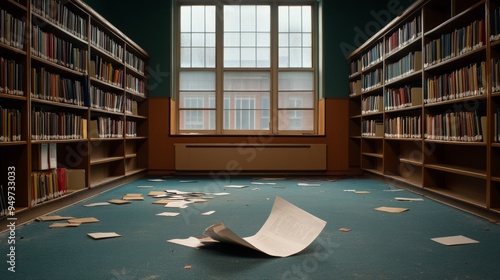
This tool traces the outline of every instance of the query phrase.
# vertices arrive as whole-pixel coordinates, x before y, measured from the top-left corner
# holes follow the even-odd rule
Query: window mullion
[[[216,134],[222,134],[224,130],[223,124],[224,118],[224,104],[223,79],[224,67],[223,65],[224,59],[223,55],[224,51],[224,34],[223,5],[217,5],[216,8],[216,69],[215,67],[216,75]]]
[[[271,69],[270,67],[271,75],[270,110],[270,132],[273,134],[278,134],[278,125],[279,121],[278,116],[278,57],[279,50],[278,49],[278,30],[279,32],[278,25],[279,22],[278,17],[278,6],[275,2],[271,6]]]

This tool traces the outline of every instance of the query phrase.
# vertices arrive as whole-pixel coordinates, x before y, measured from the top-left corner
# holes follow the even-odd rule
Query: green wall
[[[369,0],[345,1],[321,0],[323,7],[324,73],[325,89],[324,96],[328,98],[344,98],[348,96],[348,69],[346,61],[347,55],[394,17],[415,1],[413,0],[399,0],[377,1]],[[162,97],[170,95],[170,32],[171,8],[170,1],[158,0],[150,0],[142,2],[127,0],[83,0],[104,17],[147,51],[151,55],[150,66],[150,97]]]

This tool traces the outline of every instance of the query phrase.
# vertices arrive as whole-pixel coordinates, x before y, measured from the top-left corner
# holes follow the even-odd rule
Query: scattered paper
[[[94,239],[103,239],[110,238],[118,237],[122,236],[114,232],[97,232],[95,233],[88,233],[88,237],[89,236]]]
[[[309,187],[318,187],[322,185],[318,183],[317,183],[298,183],[298,186]]]
[[[154,188],[154,186],[144,185],[140,185],[142,186],[137,186],[137,188]]]
[[[161,199],[159,200],[153,201],[152,204],[162,204],[164,205],[171,202],[175,202],[179,200],[167,199]]]
[[[339,231],[344,232],[350,232],[351,230],[352,229],[342,227],[342,228],[339,229]]]
[[[222,192],[218,193],[212,193],[212,195],[219,196],[223,196],[231,194],[226,192],[225,192]]]
[[[128,194],[124,195],[122,199],[125,200],[144,200],[144,197],[142,197],[142,194]]]
[[[80,223],[54,223],[50,225],[49,228],[55,228],[72,227],[76,227],[80,226]]]
[[[57,215],[53,215],[51,216],[43,216],[36,218],[36,220],[41,221],[52,221],[65,220],[74,219],[74,217],[66,217]]]
[[[163,191],[150,191],[148,194],[148,196],[155,196],[164,195],[166,196],[167,194]]]
[[[474,240],[470,238],[460,235],[456,235],[458,236],[453,236],[434,238],[430,239],[441,244],[448,246],[460,245],[471,244],[479,243],[479,241]]]
[[[386,207],[385,206],[381,207],[375,208],[375,210],[384,212],[393,213],[400,213],[410,210],[407,208],[389,207]]]
[[[208,211],[200,214],[206,216],[211,215],[216,212],[212,210],[213,211]]]
[[[91,207],[102,206],[110,205],[110,203],[108,202],[96,202],[98,203],[93,203],[85,205],[83,206],[87,207]]]
[[[195,203],[198,203],[207,202],[208,200],[200,198],[188,198],[187,201]]]
[[[223,188],[235,188],[237,189],[249,187],[245,185],[228,185]]]
[[[396,192],[405,191],[402,189],[386,189],[388,190],[384,190],[382,191],[389,192]]]
[[[166,190],[167,193],[171,193],[179,195],[188,195],[193,193],[191,192],[183,191],[175,190]]]
[[[190,265],[186,265],[185,264],[184,269],[190,269],[193,267]]]
[[[189,203],[190,204],[193,202],[185,201],[173,201],[175,202],[170,202],[165,205],[164,207],[167,208],[187,208]]]
[[[163,182],[166,180],[162,179],[149,179],[146,181],[155,182]]]
[[[169,212],[163,212],[155,215],[159,216],[174,217],[179,215],[181,213]]]
[[[409,198],[399,197],[394,198],[399,201],[425,201],[421,198]]]
[[[204,231],[204,235],[209,238],[203,239],[203,242],[226,242],[243,246],[262,252],[271,256],[280,257],[286,257],[297,253],[301,251],[311,244],[319,235],[326,225],[326,222],[301,209],[279,197],[276,197],[270,215],[262,227],[255,235],[243,238],[240,237],[222,223],[215,224],[209,227]],[[193,237],[187,239],[172,239],[167,241],[183,245],[193,247],[204,246],[200,239]]]
[[[99,222],[99,220],[93,217],[89,217],[87,218],[83,218],[71,219],[67,221],[70,223],[75,223],[79,224],[88,223],[92,223]]]
[[[345,189],[344,192],[356,192],[356,190],[352,189]]]
[[[116,204],[127,204],[131,203],[130,201],[119,199],[112,199],[108,201],[109,203]]]
[[[272,182],[251,182],[251,184],[260,185],[276,185],[276,183]]]
[[[355,194],[370,194],[370,192],[368,191],[354,191]]]
[[[193,248],[197,248],[205,245],[197,238],[195,237],[188,237],[190,238],[182,239],[171,239],[166,241],[168,242]]]

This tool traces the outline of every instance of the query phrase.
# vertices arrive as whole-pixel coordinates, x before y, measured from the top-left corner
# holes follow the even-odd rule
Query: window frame
[[[172,104],[170,113],[174,114],[171,131],[172,134],[187,135],[286,135],[294,136],[299,135],[320,135],[319,123],[320,75],[319,52],[320,48],[319,31],[319,6],[317,0],[251,0],[247,1],[215,0],[174,0],[172,4],[172,82]],[[224,37],[223,20],[218,19],[225,5],[270,5],[271,13],[270,55],[271,66],[267,68],[248,68],[224,67],[223,53],[224,49]],[[270,109],[267,117],[270,121],[268,129],[260,130],[242,130],[238,129],[230,130],[225,128],[224,92],[223,81],[225,71],[230,72],[269,72],[271,84],[269,96]],[[215,68],[182,68],[180,64],[180,51],[181,47],[180,40],[181,35],[180,26],[180,9],[181,5],[214,5],[216,10],[216,41]],[[182,110],[179,105],[179,76],[182,71],[206,71],[215,72],[216,80],[215,96],[216,102],[215,109],[208,108],[215,111],[215,129],[191,130],[181,129],[180,124]],[[279,64],[278,25],[278,9],[279,5],[294,6],[311,5],[311,53],[312,59],[310,68],[296,68],[290,67],[280,68]],[[284,110],[279,108],[279,99],[278,77],[281,72],[308,72],[313,74],[313,107],[305,109],[313,112],[312,130],[279,130],[279,113]],[[296,108],[302,110],[305,108]]]

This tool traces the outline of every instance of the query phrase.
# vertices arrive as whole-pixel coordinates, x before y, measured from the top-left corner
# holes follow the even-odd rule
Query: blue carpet
[[[53,222],[32,222],[17,228],[15,232],[15,273],[9,272],[8,256],[10,249],[7,232],[0,235],[0,253],[4,256],[0,266],[0,279],[113,279],[117,280],[162,279],[451,279],[500,279],[500,271],[497,267],[500,259],[500,227],[481,218],[425,198],[422,202],[396,202],[395,197],[420,197],[408,191],[394,192],[384,191],[395,188],[381,181],[361,178],[344,178],[334,181],[316,181],[307,183],[321,183],[320,187],[300,187],[296,185],[303,180],[293,179],[278,181],[257,181],[277,183],[274,185],[252,185],[257,180],[250,178],[215,178],[203,177],[192,183],[180,183],[184,178],[165,178],[165,182],[150,182],[143,179],[122,186],[53,213],[64,216],[97,218],[101,221],[72,228],[47,228]],[[165,242],[169,239],[201,235],[206,227],[221,222],[243,237],[255,234],[267,218],[277,195],[327,222],[325,229],[310,246],[298,254],[285,258],[275,258],[241,247],[217,245],[196,249]],[[150,191],[172,189],[210,193],[226,191],[232,193],[227,196],[216,196],[207,202],[194,204],[185,209],[169,209],[150,202],[157,199],[146,196]],[[142,193],[146,199],[128,204],[96,207],[83,207],[87,204],[121,197],[127,193]],[[481,243],[459,246],[445,246],[434,242],[430,238],[463,235],[476,240]],[[118,232],[122,237],[95,241],[88,237],[87,232]],[[397,215],[373,210],[380,206],[405,207],[410,210]],[[154,215],[165,211],[180,212],[177,217],[162,217]],[[223,189],[228,184],[250,185],[242,189]],[[345,190],[367,190],[370,194],[356,194]],[[215,209],[214,215],[204,216],[200,213]],[[338,231],[342,227],[351,229],[350,233]],[[137,188],[146,185],[154,188]]]

